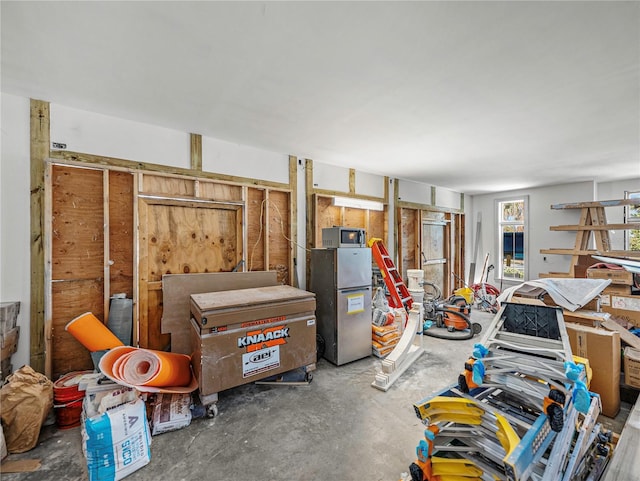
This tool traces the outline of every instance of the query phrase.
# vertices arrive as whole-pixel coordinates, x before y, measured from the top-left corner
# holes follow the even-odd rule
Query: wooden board
[[[242,202],[242,188],[241,186],[202,181],[199,182],[199,197],[219,201],[225,201]]]
[[[46,321],[52,331],[46,334],[51,337],[51,378],[56,378],[71,371],[93,369],[89,351],[63,329],[71,319],[85,312],[91,311],[102,321],[104,314],[104,222],[103,172],[99,170],[52,165],[51,173],[51,319]]]
[[[5,359],[9,359],[17,350],[17,345],[19,340],[19,336],[20,326],[17,326],[0,336],[0,360],[4,361]]]
[[[186,196],[194,196],[195,192],[195,179],[188,179],[180,177],[175,177],[155,175],[145,174],[143,177],[143,183],[142,192],[149,193],[160,193],[165,195]]]
[[[277,285],[277,277],[275,272],[262,271],[254,272],[183,274],[165,275],[162,280],[164,305],[161,324],[163,333],[171,333],[171,351],[191,355],[190,324],[190,295],[225,290],[242,289]]]
[[[342,225],[341,209],[332,205],[332,198],[329,197],[315,196],[316,200],[315,216],[316,220],[315,233],[314,241],[312,247],[318,248],[322,248],[322,229],[325,228]]]
[[[402,276],[409,269],[415,269],[420,267],[420,261],[416,256],[416,248],[419,244],[418,233],[419,226],[417,221],[418,211],[414,209],[402,208],[400,217],[401,225],[399,244],[401,245],[401,261],[399,269]]]
[[[64,329],[67,323],[74,318],[86,312],[91,312],[104,323],[103,282],[100,280],[75,280],[77,281],[53,282],[52,288],[52,379],[56,379],[62,375],[71,371],[90,370],[94,368],[89,351],[78,341]]]
[[[368,227],[366,225],[366,232],[367,240],[374,238],[380,238],[386,240],[388,231],[387,226],[387,215],[386,211],[369,211]]]
[[[112,263],[109,270],[110,274],[110,289],[109,296],[118,293],[125,293],[129,299],[133,297],[133,258],[134,236],[133,195],[133,175],[125,172],[110,171],[109,176],[109,259]]]
[[[171,201],[169,205],[164,205],[161,200],[148,200],[140,197],[139,202],[140,255],[139,318],[139,347],[154,349],[165,349],[169,343],[169,337],[161,333],[162,306],[160,281],[164,275],[215,272],[230,272],[239,262],[241,253],[242,239],[238,234],[238,227],[242,222],[242,210],[234,206],[225,207],[217,204],[204,204],[176,203]]]
[[[1,462],[0,468],[0,472],[7,474],[8,473],[16,473],[31,472],[39,470],[41,466],[41,461],[38,459],[22,459],[12,460],[6,459]]]
[[[264,221],[262,213],[265,211],[266,197],[266,193],[265,189],[247,188],[247,207],[246,211],[247,223],[246,227],[247,235],[246,258],[246,270],[251,271],[257,271],[264,270],[265,262],[265,242]]]
[[[629,415],[615,448],[613,456],[610,462],[605,475],[602,481],[626,481],[638,479],[638,468],[635,460],[640,459],[640,397],[639,397]]]
[[[610,319],[606,319],[601,322],[601,326],[610,331],[616,332],[620,333],[620,337],[622,341],[636,349],[640,350],[640,338],[639,338],[631,333],[626,329],[618,324],[614,321]]]
[[[268,223],[268,270],[277,272],[278,283],[283,284],[291,284],[290,274],[292,273],[291,258],[291,244],[288,239],[293,238],[289,228],[290,222],[289,193],[271,190],[269,194]]]
[[[98,278],[103,277],[104,226],[103,185],[103,171],[54,165],[52,169],[51,183],[52,193],[52,280],[56,281],[60,280]]]

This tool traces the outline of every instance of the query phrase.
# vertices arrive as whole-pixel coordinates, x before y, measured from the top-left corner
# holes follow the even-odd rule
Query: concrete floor
[[[458,375],[480,334],[470,341],[447,341],[424,336],[425,352],[386,393],[373,388],[371,383],[380,365],[380,359],[369,357],[337,368],[324,359],[320,361],[309,385],[296,387],[247,384],[220,393],[217,417],[195,419],[187,428],[152,437],[150,464],[127,477],[131,481],[156,480],[192,480],[225,481],[276,480],[397,481],[415,457],[415,448],[422,436],[423,426],[414,413],[412,405],[432,393],[456,382]],[[80,428],[61,430],[49,426],[43,428],[38,446],[27,453],[10,455],[8,459],[40,459],[42,464],[37,472],[2,475],[2,481],[59,481],[88,479],[85,460],[82,453]],[[471,317],[486,328],[493,315],[474,310]]]

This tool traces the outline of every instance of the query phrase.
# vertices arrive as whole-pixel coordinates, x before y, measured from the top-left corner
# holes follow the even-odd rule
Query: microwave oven
[[[322,228],[322,247],[327,248],[354,247],[365,247],[366,242],[365,235],[365,230],[362,228],[354,228],[338,226],[327,228]]]

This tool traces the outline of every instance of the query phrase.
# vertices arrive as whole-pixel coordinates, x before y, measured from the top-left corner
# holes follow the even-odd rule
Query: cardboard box
[[[640,327],[640,296],[622,295],[616,295],[602,294],[600,297],[602,311],[610,313],[614,317],[623,320]]]
[[[640,351],[629,346],[624,349],[624,362],[625,384],[632,387],[640,389]]]
[[[632,286],[633,282],[633,277],[632,273],[624,269],[589,268],[586,272],[586,277],[592,279],[610,279],[612,282],[612,284],[620,284]]]
[[[631,295],[631,286],[627,285],[619,284],[611,284],[605,288],[602,292],[602,294],[607,295],[624,295],[628,296]]]
[[[567,323],[566,327],[573,354],[588,359],[593,372],[590,390],[600,395],[602,404],[602,413],[606,416],[613,418],[618,413],[620,405],[620,354],[621,346],[619,333],[577,324]]]

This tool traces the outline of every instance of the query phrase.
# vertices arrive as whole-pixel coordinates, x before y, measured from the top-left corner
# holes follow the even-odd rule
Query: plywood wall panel
[[[110,289],[109,296],[118,293],[125,293],[129,299],[133,297],[133,254],[134,250],[133,175],[126,172],[110,171],[109,176],[109,244],[110,276]]]
[[[104,274],[103,254],[104,250],[104,228],[103,175],[102,171],[54,165],[51,172],[52,206],[51,233],[52,280],[102,278]]]
[[[199,183],[199,197],[218,201],[237,202],[242,201],[242,186],[224,184],[204,181],[200,180]]]
[[[291,238],[291,234],[289,231],[290,222],[289,193],[277,191],[270,191],[269,196],[269,204],[268,208],[269,216],[268,228],[269,268],[270,271],[276,271],[278,283],[283,284],[289,284],[291,247],[290,241],[286,238]]]
[[[88,350],[70,334],[64,330],[67,323],[74,318],[86,312],[91,312],[99,319],[104,322],[103,301],[103,282],[95,280],[79,280],[73,281],[53,282],[52,290],[52,379],[56,379],[61,375],[72,371],[93,369],[93,364]]]
[[[247,195],[246,211],[247,223],[247,234],[246,259],[247,265],[244,267],[249,271],[258,271],[265,270],[265,258],[264,239],[265,235],[264,228],[264,217],[262,214],[265,210],[266,191],[264,189],[252,188],[247,188]]]
[[[148,248],[149,282],[161,281],[162,275],[195,272],[208,272],[231,271],[237,263],[236,254],[238,243],[236,228],[236,217],[240,211],[216,208],[203,208],[169,205],[150,205],[145,229]]]
[[[176,177],[149,175],[151,174],[145,174],[143,177],[143,186],[142,191],[146,193],[155,193],[164,195],[181,196],[179,195],[190,196],[194,196],[195,190],[195,181],[192,179],[188,179]]]
[[[328,197],[316,196],[316,218],[315,241],[313,247],[318,248],[322,248],[322,229],[328,227],[339,225],[342,225],[342,208],[333,206],[332,202],[332,198]]]
[[[385,211],[369,211],[369,220],[366,235],[368,240],[374,237],[377,238],[383,239],[386,247],[387,241],[387,217]]]
[[[366,228],[368,223],[367,220],[367,210],[353,208],[349,208],[345,207],[343,215],[343,221],[342,225],[346,227]]]
[[[401,274],[406,277],[407,269],[413,269],[420,265],[419,259],[417,259],[415,254],[417,245],[419,244],[419,240],[416,235],[418,231],[417,218],[417,211],[414,209],[401,208],[401,238],[400,242],[401,248],[401,256],[402,260],[400,268]]]

